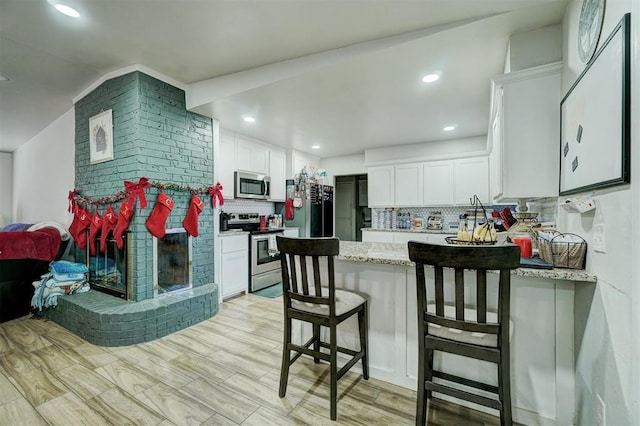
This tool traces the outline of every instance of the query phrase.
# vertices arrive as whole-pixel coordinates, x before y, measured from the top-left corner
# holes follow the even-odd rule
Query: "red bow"
[[[129,193],[129,205],[135,205],[135,200],[136,196],[140,199],[140,206],[143,210],[147,205],[146,197],[143,189],[151,187],[146,177],[141,177],[138,183],[134,183],[129,181],[124,181],[125,192]]]
[[[212,196],[211,203],[213,208],[216,208],[217,203],[218,199],[220,203],[220,206],[224,205],[224,200],[222,192],[223,188],[219,181],[216,185],[215,187],[211,186],[208,189],[208,193]]]
[[[76,206],[75,198],[76,192],[74,189],[73,191],[69,191],[68,200],[68,212],[76,211],[75,210],[75,204]]]

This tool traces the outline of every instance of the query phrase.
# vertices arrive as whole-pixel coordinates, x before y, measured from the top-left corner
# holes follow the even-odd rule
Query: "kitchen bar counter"
[[[554,425],[572,424],[574,420],[575,382],[574,338],[574,289],[584,281],[594,282],[597,278],[583,271],[565,270],[546,271],[522,268],[513,273],[511,281],[511,379],[514,421],[523,424]],[[406,243],[366,243],[345,241],[340,243],[340,254],[335,261],[336,287],[358,293],[368,300],[369,312],[369,368],[371,377],[414,390],[417,383],[418,345],[415,266],[408,259]],[[436,364],[446,364],[450,372],[474,380],[495,383],[495,367],[473,360],[464,360],[444,354],[436,353]],[[358,322],[351,317],[339,326],[338,344],[343,347],[359,349]],[[466,272],[465,303],[472,307],[475,302],[474,273]],[[311,328],[294,323],[293,329],[296,342],[306,342],[312,333]],[[445,271],[445,298],[451,302],[453,287],[453,272]],[[492,292],[497,291],[498,274],[489,274],[487,281]],[[492,409],[474,407],[495,414]],[[353,369],[359,369],[359,362]],[[455,402],[468,405],[462,401]]]
[[[441,230],[436,230],[423,228],[419,229],[414,228],[408,229],[396,229],[374,228],[361,228],[362,231],[385,232],[394,232],[415,233],[419,233],[423,234],[426,233],[435,234],[439,234],[456,235],[457,231]]]
[[[415,265],[409,260],[407,244],[385,243],[376,243],[340,241],[340,253],[336,259],[360,262],[366,262],[392,265],[411,266]],[[597,277],[582,270],[555,268],[551,270],[524,268],[520,268],[513,271],[511,274],[521,276],[584,282],[597,282]]]

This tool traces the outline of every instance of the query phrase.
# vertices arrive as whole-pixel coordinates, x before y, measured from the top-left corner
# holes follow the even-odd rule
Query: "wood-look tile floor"
[[[282,329],[282,300],[244,295],[221,304],[219,313],[211,319],[152,342],[124,347],[109,348],[92,345],[52,322],[32,315],[0,324],[0,425],[234,425],[278,425],[301,424],[326,425],[410,425],[415,423],[415,392],[374,379],[366,381],[358,374],[349,372],[339,382],[338,421],[332,423],[329,418],[328,368],[326,364],[317,365],[303,357],[292,366],[286,398],[278,398]],[[473,425],[500,424],[497,418],[452,404],[436,401],[430,404],[430,425]]]

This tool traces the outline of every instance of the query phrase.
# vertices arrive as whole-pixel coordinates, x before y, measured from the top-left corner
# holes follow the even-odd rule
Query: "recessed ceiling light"
[[[68,16],[76,18],[80,17],[80,13],[71,7],[63,4],[57,3],[59,4],[54,4],[55,9],[59,11],[61,13]]]
[[[2,75],[0,75],[0,81],[9,81],[9,78]]]
[[[246,116],[242,118],[244,119],[243,120],[248,123],[253,123],[257,120],[254,117]]]
[[[437,81],[440,77],[440,75],[436,73],[426,74],[422,79],[422,81],[426,83],[431,83]]]
[[[442,129],[445,131],[451,131],[455,130],[456,126],[454,125],[450,125],[445,127]]]
[[[311,148],[315,150],[321,149],[320,148],[320,146],[318,145],[312,145]]]

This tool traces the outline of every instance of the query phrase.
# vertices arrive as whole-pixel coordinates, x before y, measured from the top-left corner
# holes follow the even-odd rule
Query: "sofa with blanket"
[[[33,281],[39,280],[42,275],[47,272],[51,261],[61,259],[70,241],[70,237],[66,229],[61,225],[55,222],[42,222],[34,225],[13,224],[6,227],[0,232],[0,322],[8,321],[28,314],[31,308],[31,299],[34,292]]]

